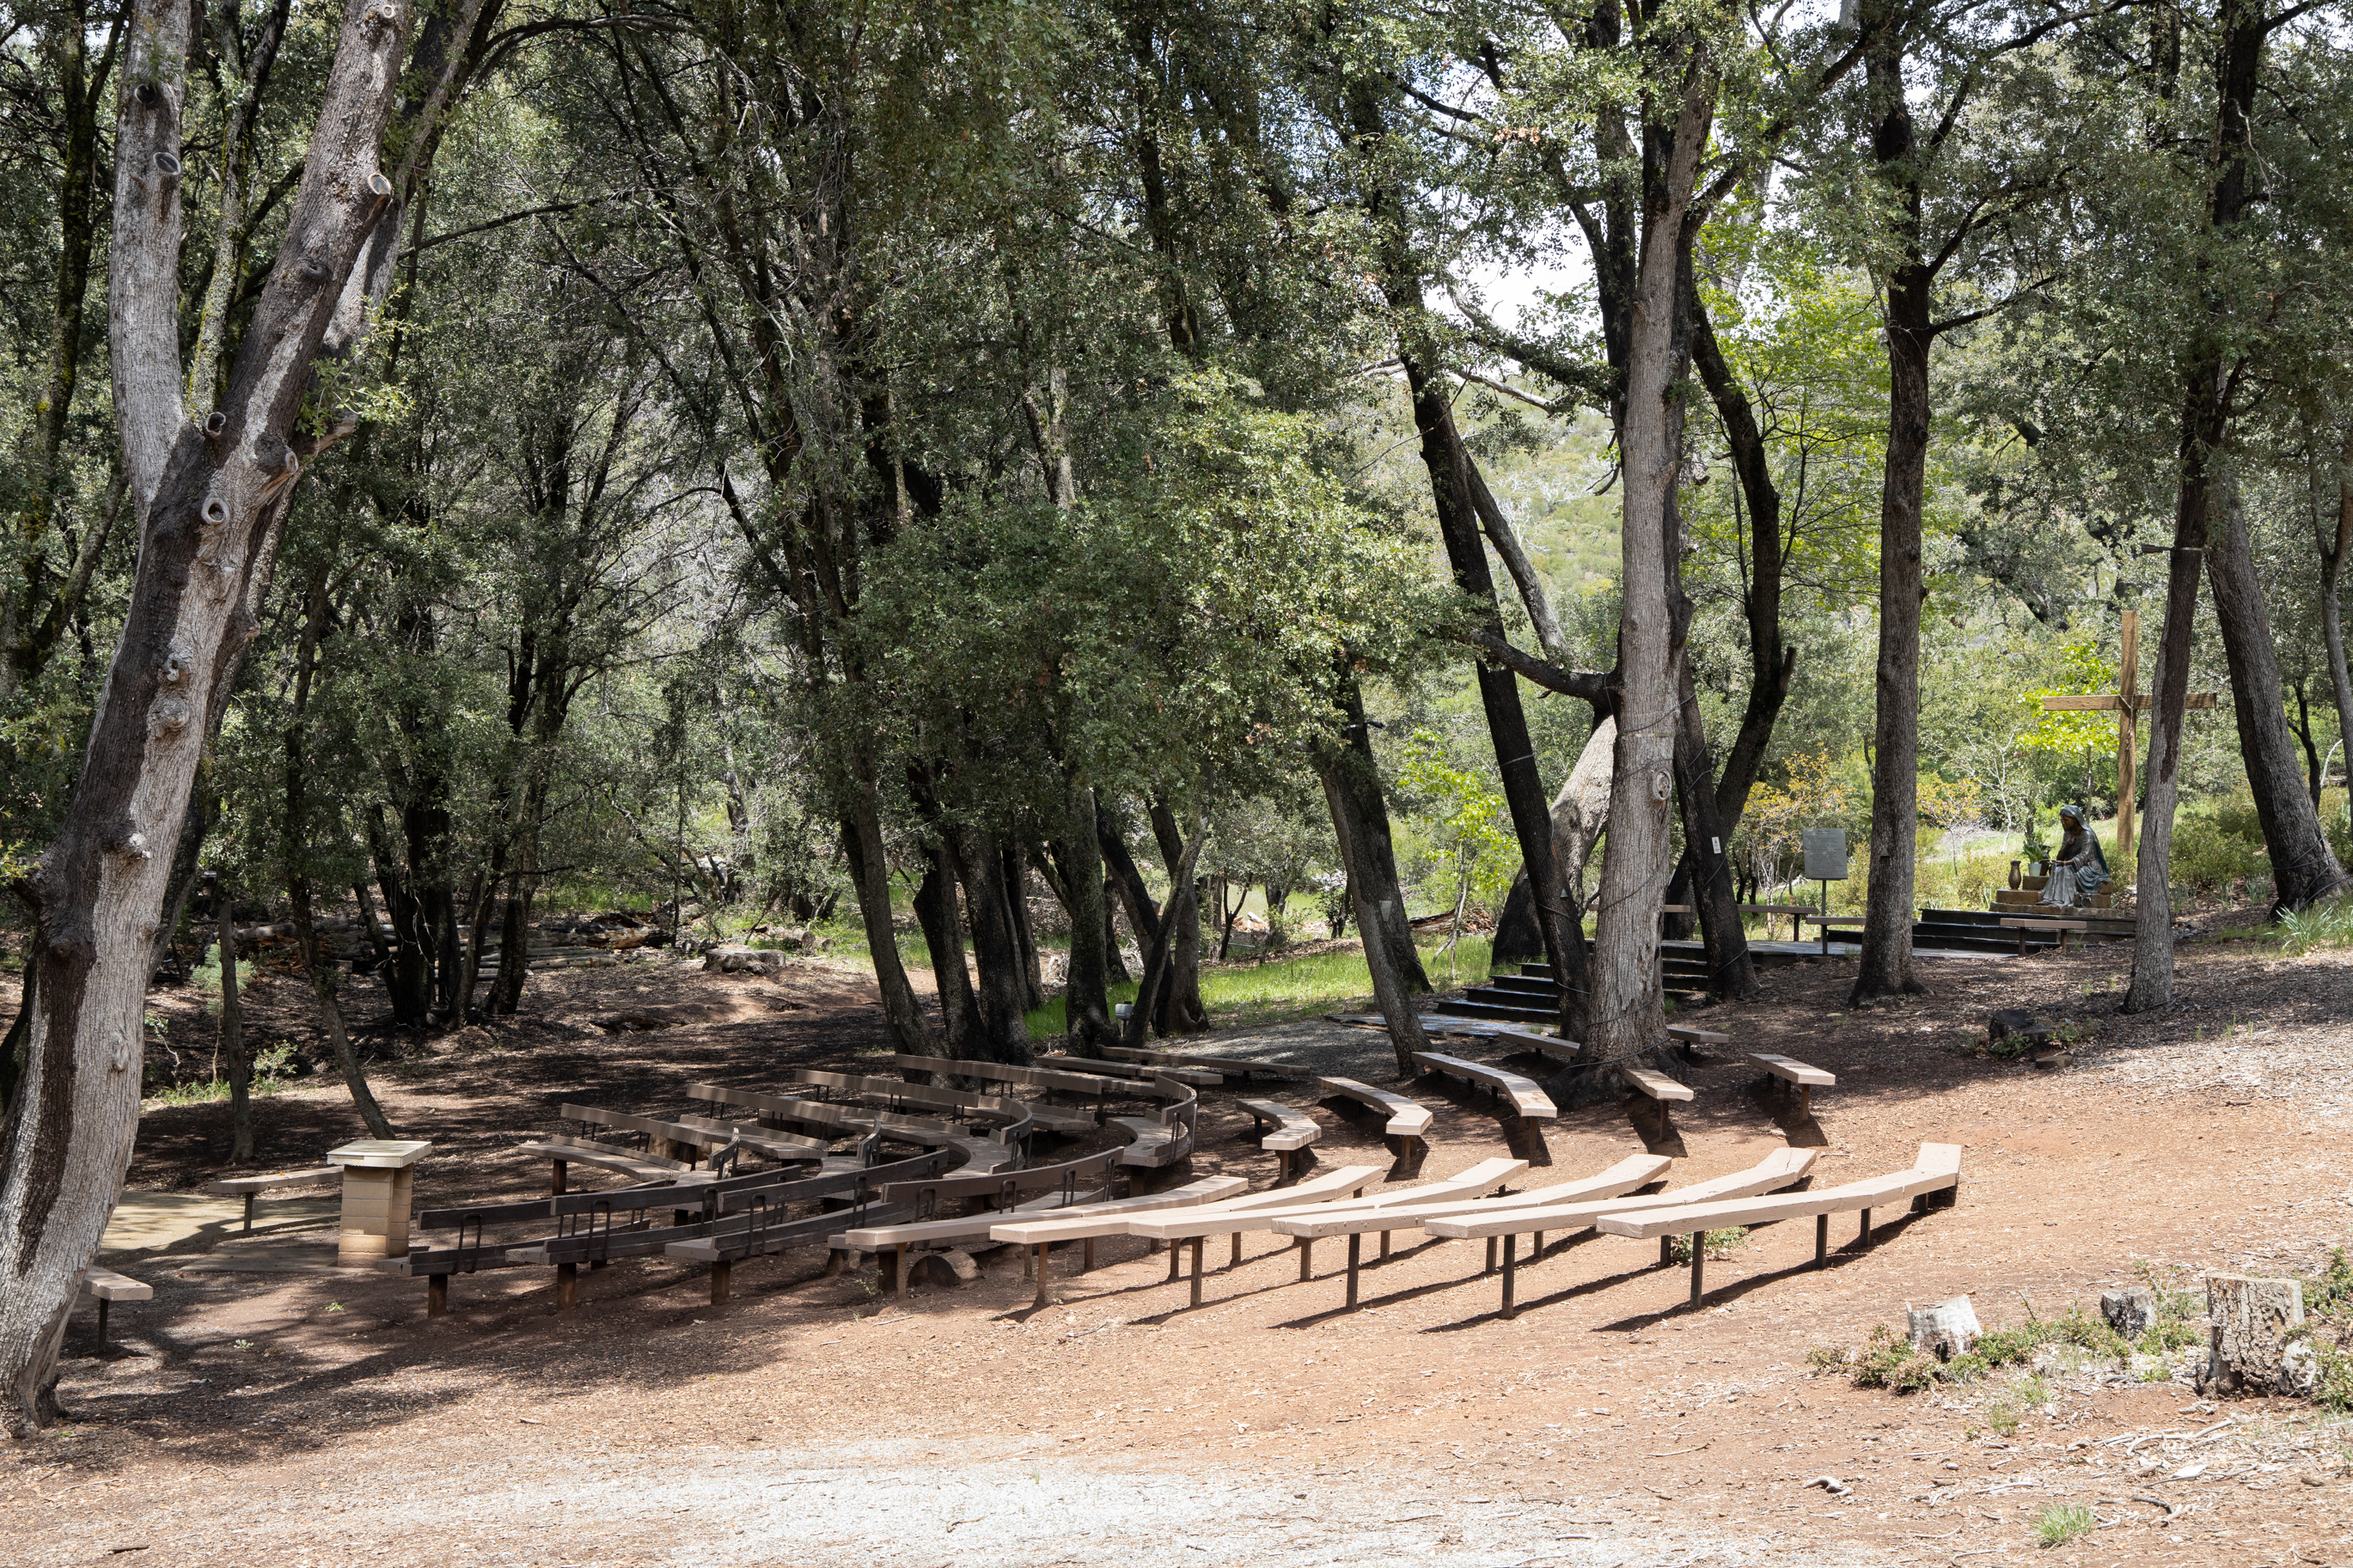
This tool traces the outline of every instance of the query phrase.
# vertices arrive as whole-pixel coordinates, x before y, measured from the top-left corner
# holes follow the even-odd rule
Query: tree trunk
[[[1026,992],[1019,952],[1015,942],[1003,872],[1003,858],[994,835],[971,828],[958,828],[946,835],[962,881],[978,979],[981,1059],[1024,1066],[1033,1059],[1025,1017]]]
[[[1043,1006],[1044,999],[1041,968],[1028,902],[1028,863],[1026,847],[1018,838],[1006,834],[1002,854],[1003,884],[1006,890],[1005,907],[1009,935],[1017,953],[1026,1011]]]
[[[1492,494],[1475,460],[1469,459],[1466,452],[1465,468],[1471,497],[1487,537],[1517,590],[1544,658],[1566,668],[1574,664],[1541,580],[1511,524]]]
[[[1615,695],[1619,719],[1595,951],[1592,1017],[1584,1039],[1599,1062],[1629,1061],[1653,1054],[1663,1043],[1658,923],[1669,875],[1669,826],[1679,705],[1673,669],[1674,614],[1668,550],[1682,458],[1680,408],[1675,397],[1689,355],[1689,316],[1683,308],[1687,222],[1698,163],[1712,123],[1716,84],[1711,67],[1695,54],[1687,59],[1673,124],[1650,127],[1641,243],[1628,348],[1621,490],[1622,606]]]
[[[2353,679],[2349,679],[2341,613],[2341,581],[2348,549],[2353,549],[2353,429],[2349,429],[2338,472],[2338,508],[2333,541],[2325,533],[2321,539],[2322,575],[2320,606],[2324,642],[2329,670],[2332,697],[2339,722],[2339,732],[2348,746],[2348,800],[2353,800]]]
[[[924,1021],[898,954],[890,893],[890,879],[881,833],[879,801],[872,784],[861,778],[842,823],[842,844],[851,872],[885,1014],[903,1053],[922,1055],[938,1055],[938,1045]]]
[[[214,884],[221,987],[221,1007],[218,1029],[219,1050],[226,1063],[229,1095],[231,1138],[228,1163],[241,1166],[254,1158],[254,1133],[250,1093],[251,1058],[242,1032],[237,963],[236,932],[229,891],[225,879],[216,879]]]
[[[1616,719],[1605,716],[1597,723],[1550,809],[1556,849],[1568,917],[1581,927],[1586,905],[1586,875],[1591,854],[1607,826],[1616,735]],[[1493,955],[1496,963],[1532,961],[1543,957],[1542,933],[1536,923],[1525,866],[1516,876],[1498,923]]]
[[[1359,872],[1367,836],[1346,776],[1356,761],[1350,749],[1339,748],[1318,754],[1317,765],[1341,851],[1376,1000],[1389,1032],[1401,1079],[1415,1077],[1414,1053],[1430,1049],[1429,1041],[1412,1001],[1412,994],[1387,943],[1379,939],[1381,917],[1371,879]]]
[[[1104,876],[1093,828],[1098,816],[1093,789],[1074,784],[1070,789],[1066,822],[1059,858],[1067,893],[1071,933],[1064,991],[1067,1047],[1076,1055],[1100,1058],[1104,1046],[1115,1040],[1107,990],[1111,948]]]
[[[1199,994],[1198,973],[1200,945],[1198,875],[1177,876],[1177,868],[1188,847],[1166,802],[1155,798],[1148,803],[1150,820],[1171,878],[1170,893],[1161,910],[1162,933],[1168,942],[1167,967],[1153,1024],[1163,1035],[1198,1032],[1207,1026],[1207,1013]],[[1197,842],[1207,833],[1208,816],[1204,802]]]
[[[1885,310],[1891,383],[1881,522],[1878,652],[1874,678],[1875,711],[1872,761],[1873,806],[1862,951],[1850,1005],[1882,996],[1926,991],[1915,976],[1912,941],[1917,803],[1920,619],[1924,588],[1923,502],[1929,428],[1930,283],[1907,264],[1889,285]]]
[[[1337,775],[1348,797],[1358,859],[1356,872],[1379,917],[1376,927],[1360,927],[1360,931],[1379,931],[1392,963],[1409,994],[1429,994],[1434,990],[1419,955],[1396,863],[1392,829],[1376,759],[1370,744],[1370,722],[1363,703],[1360,683],[1343,658],[1336,700],[1346,720],[1345,730],[1349,753]]]
[[[349,1038],[337,997],[337,972],[322,961],[312,919],[312,896],[309,872],[311,829],[308,805],[307,711],[317,671],[319,644],[328,622],[329,563],[323,556],[313,568],[305,588],[303,616],[296,650],[295,678],[284,740],[284,805],[280,851],[300,954],[325,1022],[335,1058],[359,1114],[373,1138],[390,1139],[395,1133],[372,1092]],[[371,913],[363,906],[363,920]]]
[[[1140,1048],[1145,1042],[1146,1033],[1169,990],[1173,967],[1172,954],[1182,923],[1190,921],[1198,942],[1198,921],[1186,891],[1191,888],[1198,858],[1208,832],[1207,813],[1202,814],[1193,837],[1184,847],[1173,869],[1175,884],[1166,915],[1146,949],[1139,994],[1122,1033],[1123,1045]]]
[[[913,909],[926,942],[942,1017],[941,1033],[947,1055],[957,1059],[986,1059],[986,1041],[969,977],[957,905],[956,882],[945,850],[934,843],[924,844],[926,871],[914,894]]]
[[[1712,996],[1729,999],[1754,996],[1759,991],[1739,910],[1725,842],[1727,833],[1716,813],[1715,769],[1708,750],[1687,652],[1679,648],[1675,662],[1677,689],[1680,698],[1673,752],[1679,805],[1685,840],[1684,863],[1697,868],[1689,877],[1690,900],[1697,911]]]
[[[2274,885],[2274,911],[2296,909],[2340,891],[2347,879],[2322,830],[2316,804],[2300,785],[2295,743],[2285,715],[2276,653],[2243,512],[2233,486],[2223,513],[2223,530],[2205,552],[2208,575],[2228,661],[2242,753],[2268,852]]]
[[[1128,847],[1119,826],[1103,807],[1099,791],[1097,796],[1097,843],[1142,951],[1159,937],[1159,916],[1142,875]]]

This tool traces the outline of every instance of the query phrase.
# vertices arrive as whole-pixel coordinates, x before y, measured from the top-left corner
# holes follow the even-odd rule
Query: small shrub
[[[2095,1517],[2088,1507],[2076,1503],[2052,1503],[2042,1510],[2035,1521],[2035,1532],[2038,1542],[2044,1548],[2052,1548],[2088,1535],[2096,1526]]]
[[[2177,825],[2170,851],[2170,874],[2177,880],[2209,888],[2224,885],[2239,878],[2260,874],[2267,864],[2257,852],[2261,845],[2260,836],[2244,837],[2224,826],[2218,817],[2184,819]]]
[[[1981,1411],[1988,1427],[2005,1439],[2014,1436],[2020,1425],[2020,1414],[2017,1405],[2005,1395],[1993,1397],[1986,1403]]]
[[[1747,1227],[1736,1226],[1705,1232],[1701,1238],[1705,1249],[1705,1257],[1721,1260],[1744,1243],[1748,1232]],[[1676,1262],[1687,1264],[1691,1261],[1692,1237],[1672,1237],[1671,1253]]]
[[[2039,1409],[2050,1404],[2052,1397],[2049,1386],[2039,1375],[2029,1375],[2015,1385],[2014,1391],[2021,1404],[2026,1409]]]

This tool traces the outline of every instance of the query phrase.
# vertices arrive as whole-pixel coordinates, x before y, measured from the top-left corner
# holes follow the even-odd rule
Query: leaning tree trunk
[[[1347,883],[1377,1005],[1391,1037],[1401,1079],[1416,1076],[1415,1053],[1429,1050],[1428,1037],[1413,1004],[1411,991],[1388,944],[1381,940],[1377,887],[1361,872],[1367,836],[1345,775],[1356,760],[1345,748],[1335,748],[1335,754],[1319,754],[1317,763],[1347,876]]]
[[[2242,753],[2274,879],[2274,910],[2297,909],[2339,891],[2348,880],[2327,839],[2315,801],[2301,785],[2295,740],[2285,716],[2276,653],[2242,509],[2233,486],[2222,515],[2222,530],[2204,554],[2218,622],[2227,657]]]
[[[914,911],[925,939],[941,1016],[941,1032],[947,1056],[959,1059],[983,1059],[987,1052],[977,1004],[971,986],[958,911],[956,883],[946,851],[934,842],[924,845],[925,872],[913,898]]]
[[[1616,736],[1616,719],[1604,715],[1596,725],[1550,809],[1556,849],[1564,898],[1571,920],[1581,926],[1586,906],[1586,878],[1590,856],[1607,826]],[[1497,926],[1494,952],[1496,963],[1537,959],[1543,955],[1542,932],[1536,924],[1531,888],[1524,867],[1516,876]]]
[[[1172,984],[1172,956],[1179,919],[1191,920],[1198,931],[1198,921],[1189,900],[1180,895],[1190,887],[1209,827],[1207,811],[1202,812],[1193,837],[1184,845],[1172,869],[1174,887],[1164,919],[1147,945],[1139,992],[1122,1033],[1122,1043],[1128,1047],[1142,1047],[1145,1043],[1146,1034]],[[1201,795],[1206,800],[1208,784],[1205,777]]]
[[[1395,858],[1394,837],[1370,738],[1371,724],[1363,703],[1360,683],[1343,658],[1336,700],[1346,720],[1347,757],[1342,758],[1338,779],[1348,794],[1352,823],[1356,832],[1356,858],[1351,874],[1368,893],[1380,918],[1375,926],[1360,927],[1360,932],[1378,931],[1407,993],[1425,995],[1433,990],[1416,946]]]
[[[2353,550],[2353,431],[2349,431],[2346,447],[2340,458],[2337,513],[2333,542],[2325,535],[2321,541],[2322,574],[2320,605],[2325,649],[2328,662],[2333,701],[2339,721],[2340,733],[2353,745],[2353,676],[2349,676],[2342,622],[2340,587],[2348,548]],[[2348,786],[2353,786],[2353,756],[2348,756]],[[2348,797],[2353,797],[2353,787],[2348,787]]]
[[[936,1055],[938,1044],[923,1016],[897,951],[891,898],[891,880],[881,834],[880,805],[873,785],[860,779],[842,823],[842,843],[851,872],[885,1015],[903,1052],[920,1055]]]
[[[256,626],[256,604],[273,561],[282,502],[298,471],[296,416],[342,285],[392,185],[376,166],[396,87],[409,14],[400,0],[348,0],[301,183],[275,267],[256,304],[220,405],[201,431],[180,416],[177,300],[179,118],[185,87],[189,7],[174,0],[141,0],[131,30],[118,121],[114,289],[110,302],[118,423],[141,508],[142,544],[121,634],[74,795],[53,842],[26,879],[42,932],[37,1003],[27,1034],[26,1078],[0,1136],[0,1374],[7,1429],[26,1435],[53,1413],[47,1375],[82,1269],[95,1252],[130,1157],[138,1118],[143,1000],[167,878],[217,685]]]
[[[1027,1065],[1034,1058],[1024,1016],[1028,999],[1020,952],[1008,910],[1002,856],[996,836],[976,828],[953,829],[946,837],[965,890],[965,910],[972,935],[976,973],[982,1059],[1013,1065]]]
[[[1168,968],[1152,1023],[1164,1035],[1198,1032],[1207,1026],[1207,1012],[1199,994],[1199,936],[1198,874],[1177,875],[1187,842],[1166,801],[1155,798],[1149,802],[1150,822],[1171,877],[1169,895],[1161,911],[1162,931],[1167,942]],[[1204,833],[1208,819],[1205,801],[1200,820]]]
[[[2122,1011],[2141,1013],[2168,1005],[2173,995],[2173,938],[2169,853],[2179,790],[2179,779],[2201,555],[2207,542],[2211,485],[2207,468],[2210,450],[2200,408],[2208,395],[2193,375],[2184,430],[2173,551],[2169,557],[2167,605],[2154,682],[2152,719],[2137,856],[2133,972]]]

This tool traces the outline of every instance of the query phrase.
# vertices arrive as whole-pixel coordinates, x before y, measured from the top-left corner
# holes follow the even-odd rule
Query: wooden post
[[[1507,1321],[1515,1316],[1516,1233],[1503,1237],[1502,1294],[1501,1316]]]

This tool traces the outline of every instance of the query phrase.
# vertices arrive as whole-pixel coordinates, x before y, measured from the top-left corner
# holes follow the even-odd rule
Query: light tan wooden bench
[[[1449,1238],[1486,1238],[1489,1244],[1488,1273],[1495,1270],[1495,1238],[1503,1240],[1501,1315],[1507,1320],[1515,1316],[1516,1240],[1521,1232],[1533,1234],[1529,1262],[1543,1255],[1545,1236],[1550,1232],[1574,1233],[1592,1228],[1602,1215],[1766,1194],[1806,1179],[1817,1157],[1813,1150],[1776,1149],[1755,1167],[1672,1192],[1629,1200],[1613,1194],[1581,1195],[1560,1202],[1531,1203],[1516,1199],[1465,1212],[1434,1216],[1424,1222],[1431,1236]]]
[[[242,1232],[250,1232],[255,1215],[255,1205],[258,1195],[299,1188],[341,1183],[343,1170],[342,1166],[330,1164],[318,1167],[281,1171],[248,1176],[224,1178],[205,1183],[201,1190],[209,1195],[241,1196],[243,1200]]]
[[[1239,1107],[1250,1112],[1256,1121],[1261,1150],[1275,1152],[1279,1158],[1278,1184],[1288,1183],[1293,1175],[1297,1154],[1320,1141],[1323,1128],[1303,1112],[1273,1100],[1243,1099],[1238,1100]]]
[[[1353,1100],[1385,1116],[1384,1136],[1395,1159],[1391,1179],[1416,1172],[1428,1151],[1426,1134],[1435,1117],[1431,1111],[1410,1100],[1351,1079],[1323,1076],[1316,1082],[1332,1098]]]
[[[892,1271],[898,1296],[904,1298],[910,1273],[906,1253],[916,1245],[992,1240],[994,1229],[1008,1223],[1006,1212],[997,1211],[963,1217],[852,1229],[829,1237],[827,1245],[838,1250],[894,1254],[896,1266]],[[1053,1193],[1022,1205],[1015,1213],[1069,1223],[1081,1217],[1118,1215],[1200,1204],[1232,1195],[1247,1187],[1247,1179],[1240,1176],[1209,1176],[1158,1194],[1094,1202],[1068,1202],[1064,1194]],[[1117,1220],[1103,1234],[1117,1234]]]
[[[1829,1217],[1831,1214],[1861,1211],[1860,1242],[1868,1242],[1872,1211],[1902,1200],[1924,1200],[1932,1194],[1958,1189],[1962,1149],[1957,1144],[1924,1143],[1911,1169],[1836,1187],[1793,1194],[1675,1205],[1602,1215],[1595,1225],[1603,1233],[1643,1238],[1693,1236],[1690,1302],[1695,1308],[1704,1294],[1704,1233],[1717,1229],[1766,1225],[1810,1215],[1816,1219],[1816,1267],[1827,1263]]]
[[[1296,1065],[1263,1062],[1247,1058],[1131,1047],[1104,1046],[1104,1057],[1121,1061],[1155,1066],[1205,1068],[1228,1077],[1263,1077],[1297,1081],[1313,1079],[1317,1074],[1314,1068]]]
[[[1656,1182],[1672,1163],[1663,1157],[1645,1153],[1628,1157],[1595,1175],[1544,1188],[1534,1194],[1484,1195],[1461,1190],[1463,1178],[1457,1178],[1455,1193],[1441,1192],[1444,1183],[1395,1195],[1395,1201],[1373,1205],[1351,1205],[1331,1213],[1290,1216],[1278,1221],[1272,1229],[1299,1238],[1303,1251],[1316,1239],[1345,1235],[1349,1237],[1345,1307],[1352,1310],[1357,1304],[1362,1237],[1377,1232],[1380,1237],[1380,1260],[1388,1258],[1394,1232],[1423,1228],[1440,1217],[1488,1211],[1491,1207],[1516,1209],[1532,1199],[1617,1198]],[[1491,1162],[1470,1172],[1491,1173],[1504,1163]],[[1415,1191],[1430,1193],[1425,1200],[1412,1201]]]
[[[1799,1108],[1802,1113],[1810,1115],[1810,1093],[1813,1087],[1835,1087],[1836,1077],[1828,1071],[1778,1054],[1767,1052],[1749,1052],[1747,1058],[1774,1077],[1787,1081],[1797,1089],[1799,1098]]]
[[[1653,1069],[1620,1063],[1620,1069],[1633,1089],[1651,1099],[1663,1102],[1681,1101],[1687,1102],[1694,1100],[1694,1091],[1688,1086]]]
[[[2052,932],[2058,936],[2058,951],[2063,953],[2066,950],[2067,933],[2086,933],[2090,929],[2089,921],[2053,918],[2026,917],[2002,917],[1998,921],[2000,928],[2015,930],[2018,934],[2018,957],[2025,957],[2028,950],[2027,939],[2030,932]]]
[[[94,1300],[97,1307],[97,1349],[102,1355],[110,1342],[109,1310],[112,1301],[134,1301],[153,1300],[153,1290],[150,1285],[109,1269],[93,1265],[81,1272],[80,1293]]]
[[[1036,1065],[1039,1069],[1082,1075],[1101,1076],[1127,1080],[1148,1080],[1161,1076],[1198,1087],[1218,1087],[1223,1083],[1223,1073],[1208,1068],[1134,1062],[1113,1058],[1092,1058],[1066,1055],[1049,1055],[1037,1058]]]
[[[1503,1069],[1437,1052],[1414,1053],[1413,1060],[1430,1073],[1461,1079],[1466,1084],[1491,1091],[1499,1101],[1510,1104],[1512,1115],[1518,1118],[1553,1120],[1559,1114],[1553,1101],[1534,1080]]]
[[[1665,1031],[1671,1038],[1693,1044],[1714,1047],[1731,1045],[1734,1037],[1729,1034],[1686,1026],[1668,1024]]]

